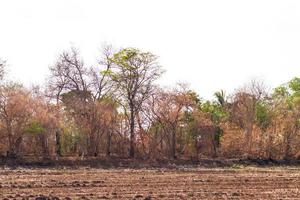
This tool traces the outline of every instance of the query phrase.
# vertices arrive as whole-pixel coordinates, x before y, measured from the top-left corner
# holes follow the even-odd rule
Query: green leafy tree
[[[201,104],[201,110],[204,112],[209,114],[213,123],[214,127],[215,127],[214,142],[215,155],[216,157],[219,147],[220,147],[221,139],[223,131],[220,126],[220,124],[228,119],[229,115],[229,114],[226,107],[227,105],[225,92],[223,90],[216,92],[214,95],[216,99],[215,101],[207,101]]]
[[[143,52],[137,49],[133,48],[126,48],[121,50],[112,56],[110,60],[112,61],[113,65],[105,74],[109,74],[110,77],[113,82],[116,89],[117,95],[119,98],[119,102],[124,109],[124,114],[128,117],[130,133],[130,147],[129,156],[134,157],[135,140],[135,136],[136,122],[135,124],[136,117],[141,110],[143,104],[149,97],[153,88],[154,81],[158,79],[162,73],[161,69],[157,62],[157,57],[152,54],[148,52]]]

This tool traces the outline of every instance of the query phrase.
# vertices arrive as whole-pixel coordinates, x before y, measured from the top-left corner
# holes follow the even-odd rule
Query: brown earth
[[[287,167],[264,168],[250,167],[241,168],[237,166],[234,168],[217,168],[213,169],[195,168],[159,169],[99,169],[86,167],[82,167],[77,169],[32,169],[18,168],[13,170],[9,169],[0,169],[0,199],[108,199],[143,199],[147,200],[154,199],[300,199],[300,169]]]

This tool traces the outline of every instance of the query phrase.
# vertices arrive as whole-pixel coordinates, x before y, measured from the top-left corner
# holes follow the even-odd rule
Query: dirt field
[[[103,169],[81,168],[79,169],[14,169],[16,170],[4,169],[0,170],[0,195],[1,199],[148,199],[146,200],[155,199],[300,199],[300,169],[292,168],[267,168],[217,169],[184,168],[175,170],[169,169]]]

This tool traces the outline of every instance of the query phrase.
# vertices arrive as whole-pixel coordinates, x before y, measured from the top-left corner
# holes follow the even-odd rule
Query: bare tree
[[[111,45],[104,45],[102,48],[102,55],[99,61],[98,60],[98,65],[94,67],[91,67],[89,72],[90,80],[91,91],[92,91],[94,99],[100,99],[107,96],[111,97],[113,94],[113,90],[114,88],[112,86],[113,82],[109,80],[109,73],[106,73],[111,70],[113,63],[111,59],[115,51]]]
[[[97,66],[88,68],[84,64],[77,49],[73,48],[68,52],[63,52],[54,66],[50,67],[51,75],[49,79],[49,87],[52,94],[56,97],[57,103],[62,102],[66,109],[70,117],[74,118],[77,124],[80,128],[88,137],[88,154],[95,156],[99,154],[98,146],[104,127],[103,117],[107,116],[107,112],[103,112],[108,107],[107,104],[109,98],[113,105],[112,99],[108,96],[113,92],[110,90],[111,86],[106,71],[110,70],[112,62],[109,58],[112,56],[113,48],[109,46],[105,46],[102,53],[103,55]],[[107,137],[107,143],[110,143],[110,137]],[[107,122],[111,122],[109,119]]]
[[[50,90],[59,102],[61,94],[71,91],[87,91],[88,89],[87,77],[88,71],[79,55],[78,49],[72,48],[70,52],[66,51],[59,56],[58,60],[55,65],[50,67],[50,72],[51,74],[49,80],[49,86]]]

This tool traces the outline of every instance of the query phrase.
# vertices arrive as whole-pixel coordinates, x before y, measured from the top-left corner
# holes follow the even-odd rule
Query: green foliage
[[[272,96],[274,98],[286,97],[289,96],[289,92],[287,87],[283,86],[278,86],[280,87],[275,88],[273,93]]]
[[[117,81],[120,77],[120,74],[117,73],[110,69],[108,69],[100,71],[100,73],[103,77],[105,76],[110,77],[113,81]]]
[[[133,92],[137,94],[140,93],[145,93],[149,90],[150,84],[157,79],[158,79],[163,72],[160,68],[156,61],[157,57],[149,52],[141,52],[140,50],[133,48],[125,48],[116,53],[110,58],[110,62],[114,64],[110,71],[103,72],[108,74],[112,81],[116,83],[116,87],[121,91],[125,92],[127,94],[129,90],[131,94]]]
[[[186,111],[185,111],[181,121],[184,125],[187,138],[190,139],[195,139],[198,135],[198,131],[196,127],[197,123],[196,125],[197,121],[196,122],[195,117],[192,112]]]
[[[229,114],[222,105],[219,104],[215,102],[214,102],[207,101],[202,104],[201,105],[201,110],[204,112],[211,114],[211,115],[213,122],[217,123],[223,121],[221,120],[226,120],[229,116]]]
[[[25,129],[25,133],[34,135],[37,134],[41,134],[45,132],[45,129],[40,122],[37,121],[33,121],[29,123]]]
[[[300,103],[300,78],[299,78],[295,77],[297,78],[292,79],[288,84],[291,91],[290,100],[293,105],[299,105]]]
[[[223,132],[223,130],[219,127],[216,128],[216,133],[214,139],[214,140],[216,143],[218,147],[221,143],[221,140]]]
[[[86,138],[86,136],[73,124],[69,124],[69,126],[63,127],[63,130],[61,140],[62,154],[65,155],[72,153],[76,150],[76,145],[79,144],[82,146],[87,145],[85,144]]]
[[[187,94],[192,101],[196,103],[196,105],[200,105],[201,103],[201,99],[197,93],[195,91],[189,90],[187,93]]]
[[[261,128],[266,129],[271,123],[271,118],[269,112],[269,107],[268,102],[264,101],[258,101],[256,105],[256,121]]]
[[[292,79],[288,84],[290,89],[294,92],[300,92],[300,78],[296,77]]]
[[[226,109],[226,98],[225,91],[221,90],[219,91],[214,93],[214,95],[216,99],[216,101],[207,101],[201,104],[200,108],[202,111],[210,114],[213,122],[217,124],[224,120],[227,120],[229,116],[229,114]]]
[[[104,76],[107,76],[108,74],[108,76],[113,74],[112,70],[108,69],[106,70],[104,70],[100,71],[100,74]]]
[[[291,109],[296,105],[299,105],[300,103],[300,78],[296,77],[295,77],[285,85],[280,86],[274,89],[274,91],[272,95],[273,99],[281,100],[284,101],[287,106]]]
[[[131,71],[136,70],[139,68],[139,65],[143,60],[145,58],[148,56],[150,56],[152,57],[153,55],[149,53],[145,53],[141,52],[137,49],[133,48],[126,48],[122,50],[115,54],[114,55],[111,59],[111,61],[119,66],[120,66],[125,70]]]

